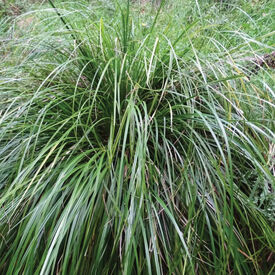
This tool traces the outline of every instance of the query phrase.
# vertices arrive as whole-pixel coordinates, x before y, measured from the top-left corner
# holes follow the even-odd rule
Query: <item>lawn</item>
[[[0,2],[0,274],[16,275],[49,274],[210,274],[274,274],[275,270],[275,123],[274,92],[275,44],[275,2],[264,0],[200,0],[132,1],[122,0],[30,1],[7,0]]]

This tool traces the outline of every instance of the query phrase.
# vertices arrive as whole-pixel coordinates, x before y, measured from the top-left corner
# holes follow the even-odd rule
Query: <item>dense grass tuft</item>
[[[240,32],[224,33],[220,25],[206,24],[209,17],[192,20],[176,30],[171,23],[162,29],[160,23],[166,19],[161,6],[158,10],[151,9],[152,17],[147,18],[131,16],[129,1],[127,5],[110,4],[99,19],[97,6],[90,10],[85,3],[76,9],[72,2],[58,8],[52,3],[52,8],[31,15],[35,27],[28,35],[18,36],[10,47],[18,56],[16,62],[7,61],[8,67],[1,67],[0,86],[0,257],[0,274],[251,274],[270,274],[274,268],[274,197],[272,193],[274,189],[274,98],[272,71],[262,67],[256,76],[250,72],[251,64],[244,58],[250,49],[255,55],[272,50],[271,46],[252,39]]]

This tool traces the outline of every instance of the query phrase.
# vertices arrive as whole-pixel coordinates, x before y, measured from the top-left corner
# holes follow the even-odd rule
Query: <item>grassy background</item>
[[[6,1],[2,3],[0,19],[0,193],[0,273],[7,274],[272,274],[274,270],[274,209],[274,70],[265,66],[256,70],[255,60],[274,51],[274,4],[270,1],[167,1],[159,7],[153,2],[101,1],[49,1]]]

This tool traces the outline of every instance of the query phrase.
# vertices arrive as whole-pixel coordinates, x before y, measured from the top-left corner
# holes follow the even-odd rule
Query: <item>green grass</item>
[[[212,2],[186,1],[186,8],[180,8],[179,2],[165,3],[159,10],[152,6],[102,1],[79,1],[77,6],[72,2],[53,2],[58,9],[44,7],[27,13],[14,21],[13,28],[0,29],[1,37],[10,36],[9,42],[1,45],[0,55],[4,56],[0,72],[0,274],[263,274],[272,274],[274,270],[275,239],[274,234],[274,71],[263,67],[258,74],[249,74],[254,66],[244,57],[254,57],[274,50],[274,46],[268,37],[272,37],[272,30],[259,22],[259,13],[254,20],[259,29],[247,27],[240,31],[237,27],[243,25],[247,15],[237,8],[245,8],[241,3],[227,8]],[[31,17],[33,23],[25,30],[18,27],[17,21]],[[229,21],[234,14],[239,16],[236,22]],[[267,10],[268,2],[257,4]],[[229,19],[225,22],[219,22],[222,16]]]

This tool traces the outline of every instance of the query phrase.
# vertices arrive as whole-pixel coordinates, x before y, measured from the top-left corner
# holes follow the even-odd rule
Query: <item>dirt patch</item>
[[[21,29],[25,29],[31,26],[34,22],[34,17],[25,17],[17,21],[17,26]]]

